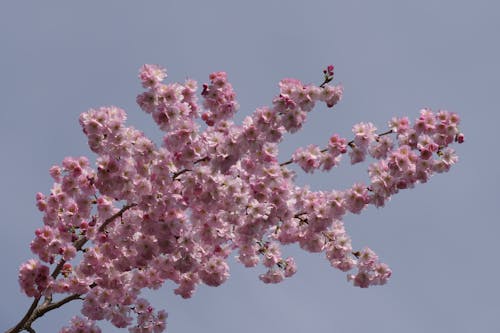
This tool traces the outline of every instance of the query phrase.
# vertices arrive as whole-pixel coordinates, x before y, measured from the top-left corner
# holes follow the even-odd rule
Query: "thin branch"
[[[190,169],[184,169],[182,170],[177,172],[173,174],[172,179],[175,180],[176,178],[184,173],[191,171],[193,170]]]
[[[178,176],[179,176],[187,172],[192,171],[191,169],[186,169],[188,168],[184,169],[174,173],[172,176],[172,180],[176,180]],[[193,162],[194,166],[195,165],[202,162],[210,160],[209,159],[209,157],[207,156]]]
[[[319,86],[320,88],[324,88],[326,85],[327,84],[333,80],[333,76],[334,75],[330,76],[325,75],[324,80]]]
[[[103,232],[106,227],[114,220],[118,217],[121,217],[124,212],[133,207],[137,206],[137,204],[133,203],[132,204],[126,205],[116,213],[110,217],[105,220],[103,224],[99,227],[98,231],[101,232]],[[77,250],[81,249],[81,248],[85,243],[87,240],[81,245],[79,249],[77,246]],[[80,240],[76,242],[78,243]]]
[[[290,159],[286,161],[281,163],[280,162],[280,166],[285,166],[293,163],[294,162],[293,159]],[[380,137],[393,133],[392,129],[377,135],[379,137]],[[354,145],[354,140],[352,140],[347,143],[348,146],[353,147]],[[325,148],[320,151],[322,153],[326,153],[328,150],[328,148]]]
[[[293,163],[293,159],[291,159],[285,162],[281,163],[280,162],[280,166],[285,166]]]

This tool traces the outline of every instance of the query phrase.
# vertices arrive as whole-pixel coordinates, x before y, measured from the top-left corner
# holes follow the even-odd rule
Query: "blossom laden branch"
[[[112,222],[119,217],[122,217],[124,212],[138,205],[134,203],[132,203],[124,206],[117,212],[110,217],[106,219],[100,227],[99,227],[98,231],[101,232],[105,231],[106,227]],[[88,239],[83,240],[83,238],[76,244],[77,249],[81,249]]]
[[[392,130],[388,130],[384,132],[379,134],[376,136],[375,140],[378,141],[378,138],[382,137],[389,134],[394,133]],[[279,164],[281,166],[285,166],[294,163],[294,158],[292,158],[288,160]],[[355,141],[354,139],[348,142],[347,141],[347,146],[354,148],[355,147]],[[319,152],[323,154],[327,153],[330,150],[327,148],[323,148],[325,149],[321,149]]]
[[[47,312],[60,307],[69,302],[76,299],[80,299],[81,294],[74,294],[54,303],[52,301],[52,294],[46,296],[45,302],[38,308],[38,304],[41,298],[41,295],[36,297],[25,315],[15,327],[7,331],[9,333],[15,333],[23,330],[34,331],[31,327],[31,324],[38,318],[42,316]],[[99,233],[105,230],[106,226],[117,218],[122,216],[124,212],[137,205],[135,204],[128,204],[123,207],[117,212],[105,220],[99,228]],[[52,279],[56,279],[66,262],[64,259],[61,259],[51,274]],[[82,249],[84,245],[88,240],[83,234],[74,244],[77,251]]]
[[[331,266],[345,272],[353,285],[362,288],[385,284],[392,272],[368,247],[354,251],[342,219],[346,213],[360,214],[368,204],[380,207],[399,191],[427,181],[433,174],[448,171],[458,159],[450,146],[453,142],[463,143],[464,137],[458,128],[460,119],[455,113],[422,109],[419,117],[412,126],[407,118],[395,118],[388,123],[391,130],[378,134],[372,123],[358,123],[353,127],[354,139],[349,141],[336,135],[331,137],[326,148],[311,145],[297,150],[290,161],[278,163],[278,147],[286,132],[293,133],[299,131],[318,102],[332,108],[342,99],[343,87],[332,84],[334,67],[329,65],[323,72],[324,80],[320,86],[306,85],[295,79],[283,79],[279,84],[279,93],[269,107],[258,108],[238,126],[231,120],[239,108],[235,93],[224,72],[213,72],[201,92],[202,103],[198,102],[196,81],[188,79],[183,83],[164,83],[166,70],[156,65],[144,65],[139,75],[145,91],[136,98],[141,109],[150,115],[164,135],[161,146],[157,146],[141,132],[125,125],[126,112],[116,107],[93,109],[80,115],[80,123],[92,151],[97,154],[96,169],[92,168],[87,158],[65,158],[61,165],[49,169],[55,183],[49,195],[37,194],[37,206],[43,214],[43,226],[37,230],[30,249],[39,259],[30,259],[20,267],[19,281],[23,292],[34,300],[26,315],[10,332],[33,331],[32,322],[44,314],[76,299],[82,299],[82,317],[76,316],[60,333],[100,332],[95,321],[108,319],[117,327],[128,327],[131,332],[163,332],[166,326],[166,311],[156,311],[140,294],[144,288],[158,289],[167,279],[175,283],[174,293],[184,298],[190,298],[199,284],[215,287],[225,282],[229,276],[228,257],[234,250],[243,266],[254,267],[260,263],[267,270],[258,278],[265,283],[278,283],[294,275],[297,269],[294,258],[282,256],[281,246],[295,243],[306,251],[324,254]],[[294,184],[293,173],[283,166],[295,162],[308,173],[322,167],[326,172],[339,163],[342,154],[350,155],[352,164],[362,162],[368,154],[376,160],[368,167],[371,184],[356,183],[346,190],[316,191]],[[58,294],[70,294],[55,303],[52,298]],[[56,258],[60,259],[51,274],[48,265],[55,264]],[[200,120],[207,125],[202,131],[198,124]],[[124,202],[130,203],[117,210],[116,206]],[[394,141],[389,133],[397,134]],[[46,299],[39,305],[42,295]]]

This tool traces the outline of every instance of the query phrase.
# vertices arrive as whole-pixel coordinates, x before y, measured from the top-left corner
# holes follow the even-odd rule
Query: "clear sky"
[[[0,212],[0,254],[2,262],[0,313],[0,332],[15,324],[24,314],[31,301],[20,293],[17,278],[19,264],[31,257],[29,246],[34,230],[41,225],[41,216],[34,204],[35,192],[48,192],[52,183],[47,170],[66,156],[88,155],[94,161],[78,122],[79,113],[96,106],[117,105],[129,113],[129,123],[160,143],[161,135],[150,118],[136,107],[135,96],[142,91],[137,76],[140,65],[151,62],[167,67],[170,81],[183,81],[187,76],[204,83],[212,71],[227,71],[241,107],[236,120],[240,121],[257,107],[270,104],[282,77],[295,77],[307,83],[321,83],[321,70],[332,62],[336,67],[336,82],[344,83],[344,98],[334,111],[320,107],[311,113],[303,131],[288,137],[280,147],[280,158],[285,161],[296,148],[311,143],[323,145],[334,132],[350,138],[352,124],[369,120],[383,130],[391,116],[416,117],[420,108],[446,109],[460,113],[467,144],[456,147],[461,160],[449,173],[436,176],[428,183],[400,193],[383,209],[368,208],[362,215],[348,216],[345,221],[355,248],[370,246],[391,266],[394,275],[387,285],[366,290],[349,286],[343,273],[332,268],[322,255],[307,254],[295,247],[286,248],[285,253],[295,255],[299,270],[296,276],[278,285],[264,285],[258,279],[264,268],[246,269],[231,261],[231,278],[219,288],[200,286],[193,298],[186,301],[173,294],[171,284],[151,294],[152,304],[169,312],[168,332],[409,332],[500,332],[500,296],[498,259],[500,186],[499,166],[500,2],[480,0],[362,1],[278,1],[264,0],[242,1],[0,1]],[[306,176],[299,171],[298,182],[319,189],[343,189],[358,180],[367,180],[366,164]],[[55,332],[80,310],[78,302],[48,314],[34,325],[38,333]],[[104,324],[104,332],[120,332]]]

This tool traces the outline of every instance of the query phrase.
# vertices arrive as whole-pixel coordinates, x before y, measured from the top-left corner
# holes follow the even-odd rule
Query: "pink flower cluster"
[[[367,288],[371,285],[381,285],[385,284],[390,277],[392,273],[386,264],[379,262],[378,257],[371,249],[365,248],[359,253],[355,253],[358,258],[358,262],[357,266],[358,270],[357,274],[348,275],[348,280],[353,282],[353,285],[363,288]]]
[[[19,272],[19,280],[22,290],[30,297],[37,297],[41,295],[45,292],[52,281],[50,274],[49,267],[34,259],[31,259],[21,265]]]
[[[370,164],[368,171],[372,183],[367,186],[358,183],[344,192],[344,198],[346,205],[346,209],[353,213],[359,213],[368,204],[373,204],[378,207],[383,205],[399,190],[413,187],[416,182],[425,183],[433,173],[440,173],[448,171],[458,160],[455,150],[448,146],[454,142],[464,143],[464,136],[459,129],[460,119],[457,114],[445,110],[441,110],[436,113],[427,108],[420,111],[420,116],[412,127],[408,118],[393,118],[389,123],[390,130],[379,135],[374,125],[370,123],[360,123],[353,126],[354,139],[346,144],[347,140],[336,135],[332,136],[327,148],[321,150],[317,145],[310,145],[306,148],[298,148],[293,155],[292,161],[299,165],[305,172],[311,172],[322,167],[325,171],[339,164],[341,155],[347,152],[346,146],[350,148],[349,153],[352,164],[364,161],[368,155],[379,161]],[[388,135],[396,133],[396,142]]]
[[[225,72],[218,72],[210,74],[210,85],[206,84],[203,85],[203,90],[201,94],[204,98],[203,105],[208,111],[202,114],[202,118],[208,126],[213,126],[222,120],[231,119],[239,107],[239,106],[235,99],[236,95],[232,88],[231,84],[227,82],[227,76]]]
[[[342,97],[343,87],[327,85],[333,78],[333,65],[324,70],[325,82],[319,86],[305,85],[296,79],[284,79],[279,83],[280,90],[271,107],[260,107],[239,126],[231,120],[238,108],[235,94],[224,72],[213,73],[201,91],[202,104],[198,105],[195,81],[165,84],[166,70],[156,65],[144,65],[139,76],[146,91],[137,97],[138,105],[152,117],[165,136],[158,147],[141,132],[125,125],[126,112],[114,106],[90,110],[80,116],[80,123],[92,151],[97,154],[95,171],[84,157],[64,159],[61,166],[55,166],[49,171],[55,182],[49,195],[37,194],[37,206],[43,213],[44,226],[37,230],[31,248],[40,260],[31,259],[20,267],[19,281],[22,289],[28,296],[67,294],[83,299],[82,317],[73,318],[70,328],[65,328],[60,332],[99,332],[93,321],[107,320],[117,327],[129,327],[131,332],[161,332],[165,329],[166,312],[157,312],[140,296],[143,289],[158,289],[168,279],[177,285],[174,292],[184,298],[190,298],[198,285],[219,286],[229,278],[228,256],[236,250],[238,259],[245,267],[253,267],[261,263],[267,271],[258,277],[265,283],[277,283],[295,274],[297,268],[293,257],[282,257],[281,246],[294,243],[309,252],[323,252],[332,266],[346,272],[356,268],[359,273],[347,275],[356,287],[384,284],[391,275],[390,269],[369,249],[355,252],[341,219],[348,212],[358,214],[368,205],[382,206],[394,194],[419,182],[425,182],[435,172],[445,172],[458,160],[449,144],[463,141],[457,114],[444,111],[434,113],[425,108],[412,128],[407,118],[390,120],[390,131],[379,134],[371,122],[354,125],[352,142],[333,134],[324,150],[315,145],[297,149],[290,161],[279,163],[278,146],[286,132],[293,133],[300,129],[318,101],[332,108]],[[370,184],[357,183],[345,190],[315,191],[294,184],[294,173],[286,165],[295,163],[308,173],[318,169],[329,170],[340,163],[341,155],[350,154],[352,164],[363,161],[368,154],[378,161],[369,166]],[[52,275],[42,262],[56,265]],[[395,132],[395,142],[389,137]]]
[[[377,206],[382,206],[394,194],[402,189],[411,188],[418,182],[423,183],[427,182],[434,172],[440,173],[448,171],[458,160],[454,150],[448,145],[454,142],[462,143],[465,139],[458,127],[460,120],[457,114],[442,110],[436,113],[428,109],[423,109],[413,128],[409,127],[407,119],[393,119],[389,124],[397,135],[398,148],[393,150],[386,154],[377,162],[370,165],[369,172],[371,183],[368,187],[372,193],[371,202]]]
[[[96,322],[77,316],[76,316],[72,318],[70,323],[71,325],[67,327],[63,327],[60,331],[60,333],[101,333],[101,329],[94,323]]]

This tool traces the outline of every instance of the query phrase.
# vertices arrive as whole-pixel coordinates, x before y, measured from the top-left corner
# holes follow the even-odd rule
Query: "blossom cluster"
[[[49,267],[34,259],[30,259],[22,265],[21,265],[19,273],[19,280],[22,290],[30,297],[37,296],[46,290],[51,281]]]
[[[347,210],[353,213],[360,213],[366,204],[373,204],[378,207],[382,206],[399,190],[413,187],[417,182],[424,183],[435,173],[447,172],[458,160],[456,153],[449,145],[455,142],[464,143],[464,136],[459,129],[460,119],[457,114],[444,110],[434,112],[427,108],[420,110],[420,116],[412,127],[407,117],[390,119],[388,131],[381,134],[376,134],[377,128],[371,123],[360,123],[353,126],[354,139],[349,142],[345,139],[336,134],[331,137],[327,148],[321,149],[315,145],[310,145],[306,148],[300,147],[295,151],[291,160],[301,167],[305,172],[311,173],[320,168],[327,170],[339,164],[342,154],[349,153],[351,165],[364,161],[368,155],[377,161],[370,164],[368,171],[372,183],[366,186],[359,183],[343,192]],[[395,133],[395,141],[389,135]]]
[[[355,254],[358,258],[358,265],[357,263],[358,271],[356,274],[352,274],[348,275],[348,280],[352,280],[354,285],[360,287],[365,288],[371,285],[381,285],[386,283],[387,279],[391,276],[392,272],[391,271],[386,264],[379,262],[378,257],[370,248],[366,248],[361,251]]]
[[[86,157],[65,158],[61,165],[49,169],[55,182],[49,195],[36,194],[37,206],[43,214],[43,226],[37,230],[30,247],[40,260],[31,259],[20,267],[19,280],[22,290],[30,297],[53,296],[65,293],[83,300],[82,317],[76,317],[60,332],[100,332],[94,321],[107,320],[117,327],[129,327],[130,332],[162,332],[165,328],[166,312],[156,310],[140,295],[143,288],[158,289],[168,280],[176,284],[174,293],[184,298],[190,298],[198,285],[219,286],[229,278],[228,256],[235,251],[243,266],[253,267],[261,263],[266,271],[258,277],[265,283],[278,283],[295,274],[297,268],[294,258],[282,256],[281,245],[296,244],[308,252],[323,252],[332,266],[344,272],[358,269],[346,277],[358,288],[385,284],[392,272],[370,248],[355,252],[342,220],[347,212],[358,214],[368,205],[382,206],[398,191],[427,181],[433,173],[447,171],[458,159],[449,144],[464,141],[457,114],[446,111],[433,112],[424,108],[413,127],[407,118],[393,118],[389,124],[389,131],[379,134],[372,123],[361,123],[353,126],[354,139],[350,141],[334,133],[325,148],[313,145],[298,149],[289,161],[279,163],[278,146],[286,132],[293,133],[300,129],[317,102],[333,108],[342,98],[343,86],[327,84],[333,79],[333,65],[324,70],[325,82],[319,86],[304,84],[295,78],[280,81],[280,93],[273,99],[272,106],[259,108],[239,125],[230,120],[238,109],[236,96],[224,72],[210,74],[210,83],[202,85],[200,104],[196,95],[197,83],[189,78],[183,83],[164,83],[166,70],[156,65],[143,65],[139,77],[146,91],[137,97],[137,102],[143,111],[149,114],[164,133],[161,145],[156,145],[141,132],[125,125],[126,112],[115,106],[89,110],[80,116],[80,123],[92,151],[97,154],[96,169],[92,168]],[[357,183],[345,190],[315,191],[294,184],[294,173],[287,165],[295,163],[308,173],[320,168],[327,171],[338,165],[343,154],[349,154],[351,163],[363,162],[368,155],[377,161],[369,166],[370,184]],[[49,275],[49,264],[57,267]]]

